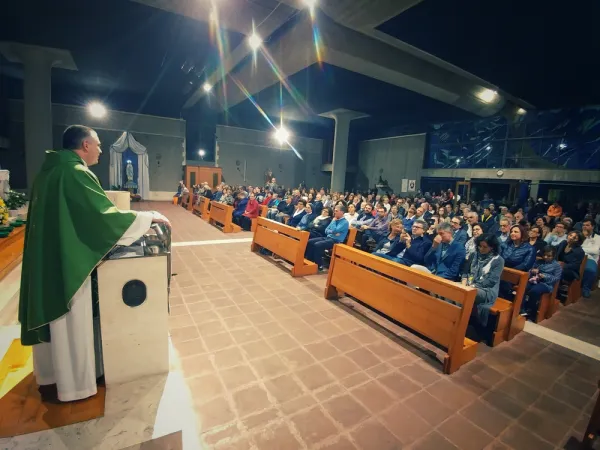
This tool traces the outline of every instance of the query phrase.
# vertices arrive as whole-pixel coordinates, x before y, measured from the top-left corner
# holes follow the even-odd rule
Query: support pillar
[[[347,166],[348,144],[350,125],[351,121],[358,118],[367,117],[367,115],[353,111],[341,109],[325,113],[320,115],[331,118],[335,120],[335,128],[333,152],[331,183],[331,192],[343,192],[345,189],[345,185]]]
[[[531,181],[529,192],[529,196],[535,200],[536,202],[539,195],[539,181]]]
[[[11,62],[18,62],[24,65],[24,131],[27,183],[28,189],[31,189],[35,177],[43,164],[45,151],[53,148],[51,85],[51,72],[53,67],[71,70],[78,70],[69,51],[57,49],[10,42],[0,42],[0,52]]]

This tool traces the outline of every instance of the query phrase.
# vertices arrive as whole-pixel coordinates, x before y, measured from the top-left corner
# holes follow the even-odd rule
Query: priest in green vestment
[[[107,197],[98,180],[88,167],[98,163],[101,152],[98,134],[89,127],[74,125],[67,128],[63,135],[63,150],[47,151],[44,163],[33,184],[30,201],[22,269],[19,309],[22,345],[33,346],[34,373],[43,395],[56,398],[60,401],[74,401],[97,394],[96,378],[103,373],[98,373],[95,361],[91,273],[109,251],[116,245],[130,245],[146,233],[153,222],[170,224],[165,217],[155,212],[124,211],[117,209]]]

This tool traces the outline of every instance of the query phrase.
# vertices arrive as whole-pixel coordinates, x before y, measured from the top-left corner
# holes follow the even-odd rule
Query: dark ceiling
[[[597,80],[600,72],[600,3],[596,0],[578,0],[567,2],[549,2],[545,0],[425,0],[404,13],[379,26],[379,30],[421,49],[495,84],[507,92],[523,99],[542,109],[600,103],[600,84]]]
[[[126,0],[109,0],[82,2],[78,0],[23,0],[10,2],[8,6],[3,6],[0,18],[0,39],[67,49],[71,51],[79,70],[75,72],[60,70],[53,70],[53,102],[83,105],[92,98],[98,98],[114,109],[179,118],[186,93],[192,86],[203,82],[203,66],[213,66],[218,56],[216,47],[211,41],[208,24]],[[22,79],[20,65],[5,65],[1,71]],[[228,31],[225,35],[231,47],[237,46],[244,36]],[[21,83],[9,83],[12,90],[20,89]],[[9,92],[10,97],[20,97],[22,92]],[[187,60],[187,69],[194,68],[187,73],[181,69]]]

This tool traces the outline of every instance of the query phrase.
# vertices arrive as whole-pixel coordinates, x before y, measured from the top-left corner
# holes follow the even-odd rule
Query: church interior
[[[0,449],[279,450],[571,450],[600,448],[600,90],[595,75],[600,69],[599,3],[586,0],[554,7],[543,1],[409,0],[109,0],[98,2],[23,0],[0,5]],[[55,198],[48,160],[73,153],[76,178],[84,175],[97,203],[79,203],[93,195],[61,188]],[[93,391],[66,395],[63,374],[92,379]],[[45,321],[55,292],[66,292],[67,310]],[[121,227],[84,237],[114,220]],[[89,228],[68,229],[64,214]],[[48,337],[31,343],[30,333],[47,331]]]

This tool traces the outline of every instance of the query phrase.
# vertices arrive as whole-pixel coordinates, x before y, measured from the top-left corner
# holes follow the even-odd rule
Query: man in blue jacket
[[[408,234],[405,230],[402,234],[399,242],[393,246],[387,254],[382,255],[378,254],[377,256],[408,266],[415,264],[424,264],[424,257],[431,247],[432,243],[424,234],[428,227],[427,222],[421,219],[416,219],[412,225],[412,235]]]
[[[323,258],[325,251],[331,249],[337,243],[343,243],[347,236],[349,227],[348,221],[344,218],[345,208],[342,206],[336,206],[334,212],[334,218],[326,229],[325,232],[326,237],[320,237],[309,239],[307,245],[305,253],[305,258],[317,264],[319,271],[323,270]]]
[[[451,219],[451,225],[454,233],[453,237],[454,241],[460,244],[464,247],[469,238],[466,230],[464,230],[464,218],[456,216]]]
[[[425,262],[424,266],[433,274],[445,279],[455,281],[458,279],[461,265],[465,259],[465,247],[453,240],[453,231],[451,225],[447,223],[440,223],[437,228],[437,235],[434,239],[431,248],[424,257]]]

